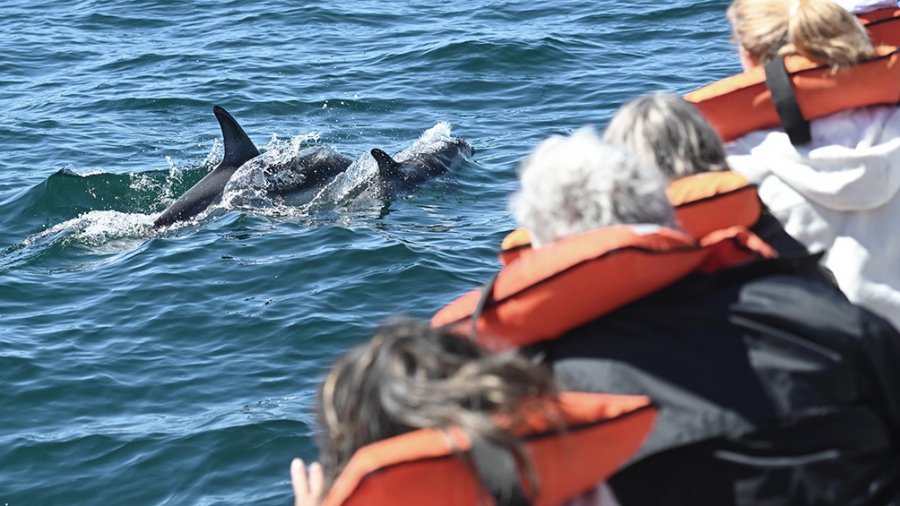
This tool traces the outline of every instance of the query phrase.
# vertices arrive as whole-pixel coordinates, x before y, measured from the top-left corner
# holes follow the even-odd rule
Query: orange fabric
[[[531,239],[528,230],[520,227],[509,233],[503,240],[501,244],[500,260],[504,265],[519,257],[520,251],[531,247]]]
[[[873,44],[878,45],[883,45],[900,46],[900,8],[886,8],[862,14],[857,16],[866,28]]]
[[[522,252],[531,248],[531,240],[529,231],[523,227],[519,227],[511,232],[503,239],[498,256],[501,264],[506,265],[519,258]]]
[[[698,268],[698,272],[711,273],[747,262],[761,257],[766,258],[774,258],[778,257],[777,251],[757,236],[744,227],[733,227],[728,229],[716,230],[699,241],[699,245],[710,250],[709,254],[705,256],[702,263]]]
[[[697,239],[701,238],[716,230],[737,226],[751,227],[758,221],[762,213],[762,205],[754,185],[741,175],[730,171],[697,174],[673,181],[667,189],[667,194],[675,210],[676,218],[681,229]],[[523,251],[531,247],[530,236],[526,228],[518,228],[506,236],[502,242],[499,257],[502,264],[508,264],[520,256]]]
[[[756,186],[734,171],[702,173],[680,179],[671,183],[667,189],[669,200],[675,208],[676,218],[680,227],[694,238],[701,238],[716,230],[736,226],[752,227],[762,216],[762,204],[758,196]]]
[[[876,105],[897,105],[900,101],[900,52],[893,46],[883,46],[876,49],[880,56],[852,66],[838,69],[834,74],[828,66],[820,65],[800,56],[785,57],[785,65],[789,73],[799,107],[807,121],[848,109]],[[771,94],[765,84],[765,72],[761,66],[750,71],[721,80],[687,94],[684,98],[694,103],[726,143],[752,131],[782,126],[778,114],[771,101]]]
[[[529,426],[520,431],[526,439],[526,448],[538,477],[539,493],[534,502],[535,506],[554,506],[579,495],[609,477],[638,449],[652,428],[657,411],[646,397],[582,393],[562,393],[558,402],[547,407],[558,419],[528,413]],[[435,430],[420,430],[378,442],[358,450],[323,502],[323,506],[436,505],[443,506],[495,504],[468,465],[458,454],[465,454],[471,447],[471,440],[457,428],[447,433]],[[559,423],[565,428],[561,433]]]
[[[755,258],[777,256],[774,251],[745,228],[737,227],[717,233],[716,237],[700,244],[684,233],[661,227],[644,227],[618,226],[599,229],[570,237],[536,249],[523,250],[518,260],[501,269],[491,291],[491,301],[485,305],[476,323],[477,339],[482,346],[495,350],[514,348],[557,337],[569,329],[579,326],[665,287],[697,270],[706,271],[739,264]],[[482,289],[475,289],[457,299],[437,313],[432,319],[432,326],[444,326],[460,335],[468,335],[482,295]]]

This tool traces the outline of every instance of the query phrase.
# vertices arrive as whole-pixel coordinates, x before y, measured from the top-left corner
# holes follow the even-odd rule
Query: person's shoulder
[[[813,137],[812,147],[824,147],[832,144],[859,149],[861,145],[871,145],[893,140],[900,132],[900,107],[892,105],[878,105],[848,109],[820,118],[811,121]]]
[[[731,315],[759,325],[827,341],[856,340],[868,335],[899,335],[889,322],[865,308],[850,302],[840,290],[820,279],[794,273],[774,273],[747,280],[741,284],[738,297],[731,306]]]

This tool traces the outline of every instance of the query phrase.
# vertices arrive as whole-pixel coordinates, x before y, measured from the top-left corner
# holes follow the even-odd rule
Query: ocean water
[[[600,2],[561,0],[436,2],[391,0],[346,2],[119,0],[5,0],[0,7],[5,31],[0,43],[0,506],[134,504],[135,505],[291,504],[288,464],[295,455],[314,460],[316,452],[311,436],[316,383],[337,355],[367,338],[378,323],[394,313],[424,318],[497,271],[496,248],[514,224],[507,201],[516,188],[516,165],[541,139],[592,124],[601,129],[620,105],[636,95],[661,90],[682,93],[740,70],[724,16],[727,0]],[[159,233],[148,230],[155,216],[218,163],[222,155],[221,134],[211,110],[215,104],[229,109],[261,150],[274,154],[322,144],[362,161],[371,147],[397,154],[443,121],[475,147],[476,155],[457,169],[391,201],[350,206],[335,202],[308,208],[230,201],[191,222]]]

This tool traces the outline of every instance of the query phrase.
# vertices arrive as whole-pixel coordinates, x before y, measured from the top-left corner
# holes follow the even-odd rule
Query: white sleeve
[[[898,2],[895,0],[833,0],[848,11],[854,14],[860,14],[884,8],[894,8],[898,7]]]
[[[596,488],[566,503],[561,506],[620,506],[614,495],[613,491],[606,482],[600,482]]]

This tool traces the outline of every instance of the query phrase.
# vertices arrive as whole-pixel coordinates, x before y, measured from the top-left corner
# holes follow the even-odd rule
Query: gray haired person
[[[668,181],[656,167],[643,161],[624,147],[602,142],[592,127],[585,127],[568,137],[554,136],[541,143],[522,163],[519,171],[521,190],[513,198],[512,206],[520,223],[531,232],[533,245],[547,244],[568,236],[606,226],[622,224],[653,224],[675,227],[674,215],[665,192]]]
[[[661,407],[655,428],[637,456],[608,481],[621,505],[825,505],[900,504],[900,335],[887,321],[810,278],[807,273],[816,268],[817,257],[801,255],[791,258],[760,259],[714,272],[696,272],[657,292],[530,347],[527,351],[551,366],[559,382],[572,390],[649,396]],[[710,170],[723,170],[714,136],[705,131],[703,119],[670,95],[651,95],[626,106],[613,121],[606,138],[631,146],[636,153],[601,142],[589,128],[566,138],[554,137],[541,144],[520,168],[521,190],[513,200],[517,216],[540,246],[555,241],[560,249],[570,244],[562,238],[602,226],[641,223],[672,226],[672,213],[664,192],[667,180]],[[606,277],[599,273],[584,282],[597,291],[609,290]],[[548,300],[577,295],[550,292]]]
[[[295,494],[295,506],[318,506],[359,449],[376,442],[423,428],[447,431],[452,427],[460,429],[473,439],[489,441],[521,465],[522,476],[515,474],[532,491],[541,491],[536,467],[526,447],[526,441],[515,429],[523,426],[525,418],[534,414],[540,400],[559,399],[557,386],[548,368],[513,353],[494,354],[475,343],[418,321],[401,317],[379,326],[371,340],[349,351],[338,359],[325,378],[319,392],[317,419],[321,463],[306,464],[298,458],[291,463],[291,476]],[[604,482],[559,506],[618,506]],[[506,473],[489,473],[490,490],[508,490],[514,483]],[[428,504],[459,504],[450,498],[436,496]],[[547,412],[555,423],[563,425],[559,412]],[[472,462],[460,452],[459,457],[469,466]],[[560,437],[565,447],[567,431],[561,431]],[[592,458],[604,449],[599,448],[586,456]],[[397,490],[398,504],[403,491]]]
[[[631,149],[644,163],[657,166],[670,181],[708,172],[730,171],[724,147],[718,135],[710,124],[693,104],[676,95],[661,92],[636,98],[621,107],[611,120],[603,134],[603,141],[625,145]],[[764,205],[760,219],[750,228],[753,232],[778,251],[781,257],[806,257],[809,253],[806,247],[787,233],[781,224]],[[833,274],[818,265],[807,274],[835,290]]]
[[[628,146],[647,163],[655,164],[671,181],[699,173],[730,170],[726,161],[726,154],[719,136],[694,105],[675,95],[661,92],[639,97],[622,106],[609,123],[603,135],[603,140]]]

